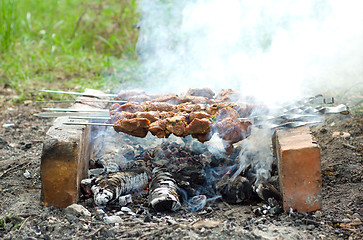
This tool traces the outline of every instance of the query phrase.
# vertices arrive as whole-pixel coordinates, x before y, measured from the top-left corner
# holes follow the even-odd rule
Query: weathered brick
[[[309,212],[321,209],[321,189],[322,185],[321,172],[320,149],[318,145],[314,140],[312,135],[308,127],[301,127],[296,129],[284,130],[277,129],[273,139],[273,143],[275,154],[278,160],[278,167],[280,183],[280,188],[283,198],[283,206],[285,211],[287,211],[291,208],[300,212]]]
[[[46,134],[43,146],[43,150],[41,158],[41,178],[42,182],[41,197],[42,204],[46,206],[52,206],[64,208],[78,201],[80,184],[81,180],[86,177],[89,165],[89,160],[92,148],[90,143],[91,127],[80,126],[64,125],[63,123],[68,121],[68,117],[59,117],[54,121],[53,125]],[[95,108],[82,104],[75,104],[71,108]],[[85,91],[88,93],[99,93],[92,91]]]

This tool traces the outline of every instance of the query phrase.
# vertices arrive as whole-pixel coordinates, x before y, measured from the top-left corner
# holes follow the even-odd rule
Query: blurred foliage
[[[15,89],[19,96],[16,101],[22,102],[23,99],[34,97],[34,92],[40,88],[65,89],[102,88],[104,83],[104,73],[114,72],[118,65],[130,64],[134,66],[136,61],[135,46],[138,36],[137,26],[139,17],[136,0],[98,0],[94,1],[74,0],[52,0],[48,1],[34,0],[23,1],[19,0],[0,0],[0,88],[5,86]],[[123,79],[112,79],[116,81],[123,81]]]

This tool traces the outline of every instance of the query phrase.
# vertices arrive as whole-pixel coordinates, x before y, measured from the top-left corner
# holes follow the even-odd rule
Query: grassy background
[[[36,92],[40,89],[74,89],[81,90],[86,87],[95,88],[106,88],[105,79],[116,81],[122,81],[128,78],[127,74],[121,75],[121,79],[104,77],[115,75],[115,65],[127,70],[135,65],[135,45],[138,33],[137,29],[138,15],[136,0],[97,0],[93,1],[75,0],[0,0],[0,88],[11,88],[15,90],[19,97],[13,101],[21,102],[25,99],[43,98],[45,96]]]

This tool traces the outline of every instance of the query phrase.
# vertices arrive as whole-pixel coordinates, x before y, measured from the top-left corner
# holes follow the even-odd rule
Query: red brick
[[[284,130],[277,129],[273,140],[274,150],[278,161],[278,165],[280,184],[280,188],[283,198],[283,206],[286,213],[291,208],[300,212],[309,212],[321,209],[321,189],[322,185],[321,172],[320,149],[318,145],[314,140],[312,135],[308,127],[301,127],[296,129]]]

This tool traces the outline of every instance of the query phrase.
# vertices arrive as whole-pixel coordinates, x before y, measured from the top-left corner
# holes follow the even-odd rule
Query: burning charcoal
[[[281,196],[278,190],[271,184],[262,180],[261,180],[259,181],[258,181],[255,187],[255,191],[259,197],[263,200],[267,201],[269,198],[273,198],[277,200],[281,200]]]
[[[222,179],[217,185],[217,190],[221,193],[222,197],[226,202],[231,203],[239,203],[246,199],[250,198],[252,194],[252,188],[247,178],[240,176],[238,176],[234,179],[230,178],[229,175],[225,175]]]
[[[204,195],[198,195],[193,197],[188,201],[188,205],[187,207],[188,211],[192,212],[196,212],[202,210],[205,206],[207,202],[207,197]]]
[[[94,195],[94,200],[96,205],[105,205],[111,202],[118,200],[120,196],[133,192],[141,190],[147,186],[149,175],[147,170],[140,169],[137,171],[119,172],[106,175],[100,177],[95,180],[95,185],[91,189]]]
[[[149,205],[157,211],[176,211],[182,206],[179,200],[178,191],[178,187],[175,180],[170,173],[165,171],[165,169],[159,168],[154,168],[153,173],[153,179],[150,183],[149,188],[150,189],[149,194]]]
[[[91,196],[92,194],[91,188],[92,186],[92,179],[90,178],[86,179],[81,180],[81,187],[80,187],[82,195],[86,197],[87,198]]]

